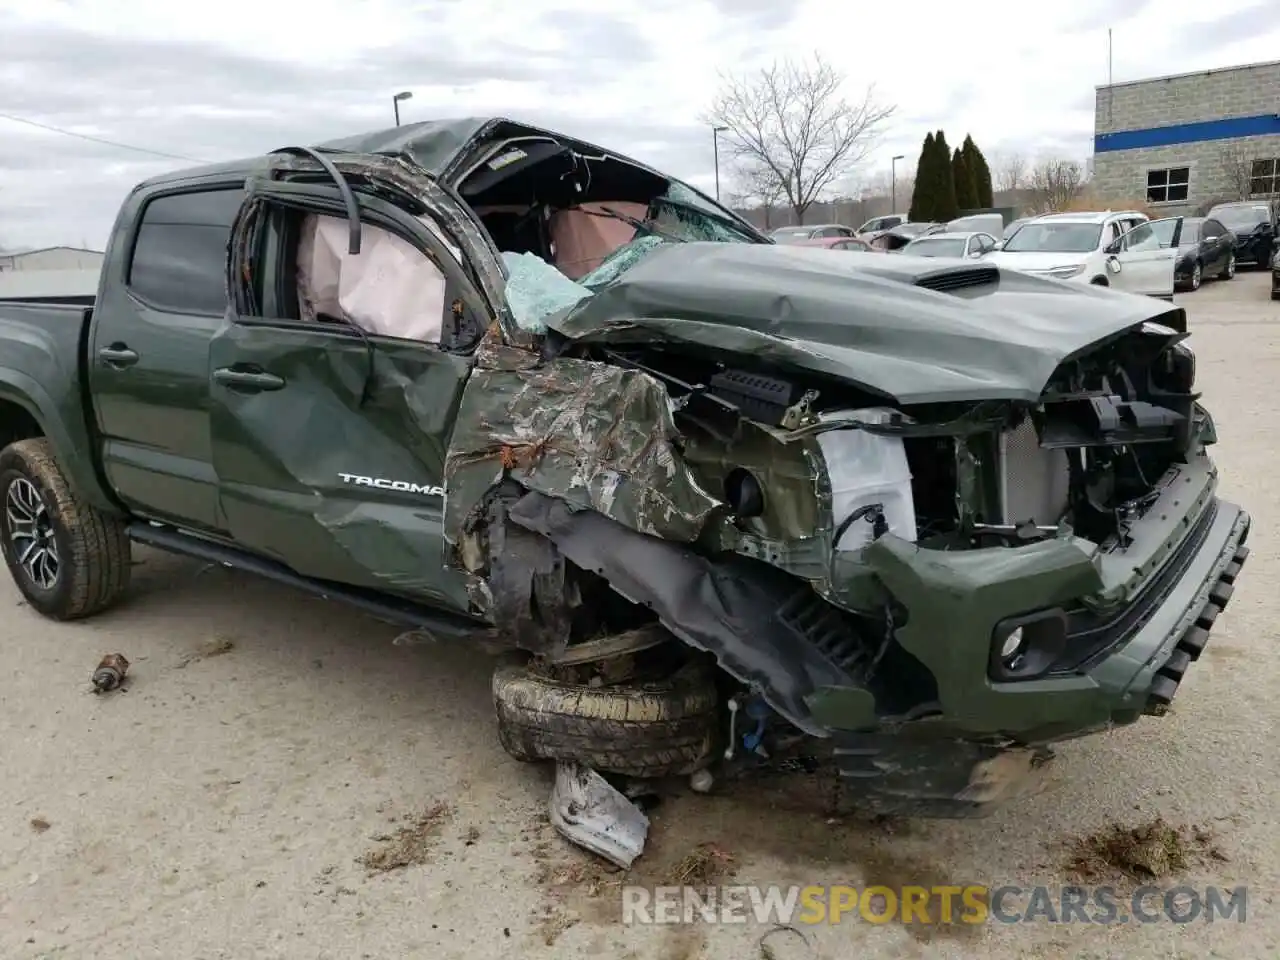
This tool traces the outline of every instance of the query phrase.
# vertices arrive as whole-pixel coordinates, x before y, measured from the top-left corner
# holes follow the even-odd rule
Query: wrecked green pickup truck
[[[1217,496],[1213,419],[1199,403],[1184,311],[1165,302],[963,262],[779,246],[701,192],[606,149],[504,119],[427,123],[160,177],[136,187],[118,216],[93,307],[0,302],[0,493],[5,561],[30,605],[50,618],[83,618],[127,592],[131,541],[261,574],[501,657],[492,683],[502,745],[517,759],[572,761],[606,773],[648,777],[699,773],[722,763],[823,755],[867,810],[976,816],[1016,791],[1054,743],[1164,712],[1228,600],[1247,553],[1248,514]]]

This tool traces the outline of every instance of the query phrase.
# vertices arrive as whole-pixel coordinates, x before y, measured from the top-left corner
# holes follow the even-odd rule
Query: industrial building
[[[100,269],[104,256],[104,252],[65,246],[58,246],[17,252],[0,252],[0,272],[46,270],[95,270]]]
[[[1096,95],[1093,183],[1098,195],[1122,204],[1144,203],[1166,216],[1199,214],[1215,202],[1280,196],[1280,60],[1099,86]]]

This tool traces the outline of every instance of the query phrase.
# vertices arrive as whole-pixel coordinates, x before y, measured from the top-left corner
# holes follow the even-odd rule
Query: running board
[[[252,574],[295,588],[322,599],[337,600],[384,620],[444,637],[473,637],[488,628],[487,624],[460,616],[433,610],[409,601],[361,588],[302,576],[279,562],[260,557],[178,529],[133,521],[125,530],[131,540],[164,551],[207,561]]]

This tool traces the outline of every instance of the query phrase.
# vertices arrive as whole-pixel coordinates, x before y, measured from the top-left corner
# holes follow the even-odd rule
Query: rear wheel
[[[1225,266],[1220,275],[1220,279],[1227,280],[1234,278],[1236,271],[1236,256],[1234,251],[1229,253]]]
[[[20,591],[33,608],[52,619],[71,620],[89,616],[110,606],[127,588],[131,572],[130,547],[122,522],[80,501],[71,489],[45,438],[14,442],[0,451],[0,529],[4,558]]]

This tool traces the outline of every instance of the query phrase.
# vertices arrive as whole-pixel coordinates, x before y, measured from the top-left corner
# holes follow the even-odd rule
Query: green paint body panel
[[[127,285],[130,253],[143,208],[153,196],[196,188],[237,190],[272,167],[265,157],[155,179],[136,188],[118,214],[94,308],[0,304],[0,401],[24,410],[50,438],[77,493],[101,509],[172,525],[284,564],[303,576],[368,588],[484,620],[487,585],[479,582],[466,538],[487,494],[504,478],[685,550],[713,545],[778,566],[840,607],[864,611],[894,600],[907,612],[896,639],[937,681],[940,715],[911,721],[912,737],[1049,742],[1136,720],[1160,668],[1235,555],[1249,522],[1240,509],[1215,499],[1216,472],[1204,451],[1192,458],[1119,553],[1101,554],[1070,536],[1009,549],[941,550],[884,535],[857,557],[830,556],[830,490],[815,443],[752,425],[741,454],[793,502],[776,503],[755,527],[733,525],[721,500],[724,476],[740,459],[701,438],[685,444],[665,385],[649,373],[592,361],[540,356],[541,341],[517,329],[502,302],[505,273],[490,239],[444,188],[506,122],[467,120],[330,143],[344,171],[362,163],[400,191],[428,198],[443,230],[477,268],[469,272],[450,260],[460,300],[492,310],[483,339],[464,351],[381,337],[337,336],[321,327],[239,315],[197,316],[162,311],[132,295]],[[1026,278],[1010,280],[1001,317],[1036,316],[1004,344],[981,325],[976,302],[902,284],[896,261],[857,281],[868,297],[853,320],[836,313],[846,281],[840,265],[779,248],[731,252],[696,243],[689,254],[734,287],[719,290],[679,273],[680,250],[670,249],[549,324],[567,340],[595,344],[648,342],[753,357],[917,402],[991,397],[1031,403],[1054,365],[1137,322],[1171,313],[1168,307]],[[1217,511],[1201,545],[1158,610],[1107,654],[1075,675],[1001,685],[987,676],[993,628],[1006,617],[1086,599],[1103,610],[1132,602],[1211,507]],[[815,690],[807,699],[814,720],[835,732],[883,727],[873,694],[852,684]],[[271,196],[340,209],[335,187],[258,186]],[[437,242],[421,222],[381,198],[380,216],[426,248]],[[281,379],[281,389],[241,391],[219,379],[228,370],[261,371]],[[99,351],[119,343],[137,352],[137,362],[121,370],[98,362]],[[775,291],[780,276],[800,285],[795,297]],[[889,311],[896,324],[877,333],[877,317]],[[1201,439],[1213,443],[1213,422],[1205,413]],[[686,296],[683,309],[669,309],[663,297]],[[773,441],[787,449],[770,461]]]

